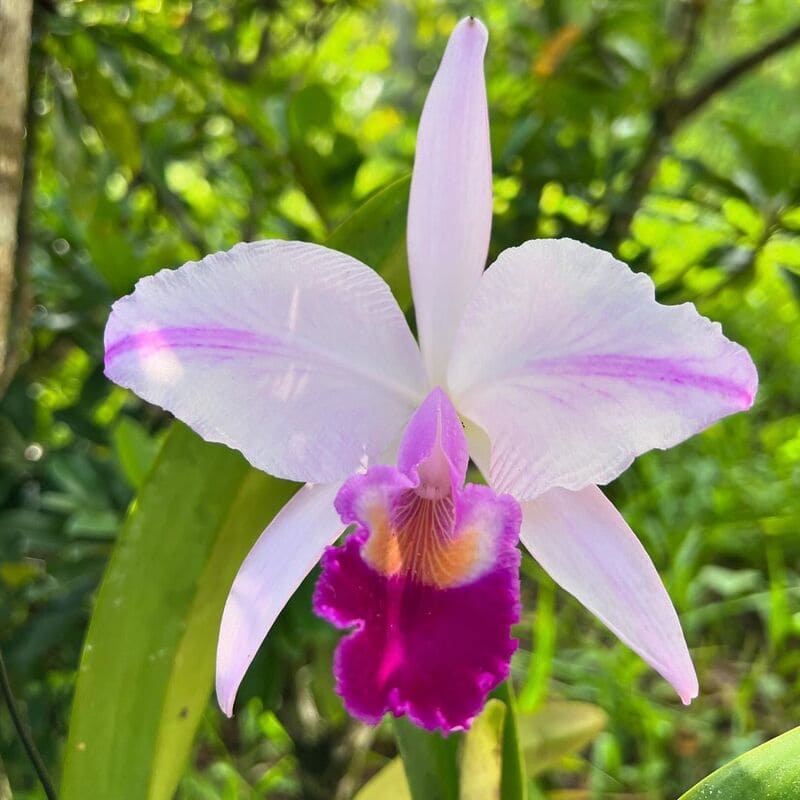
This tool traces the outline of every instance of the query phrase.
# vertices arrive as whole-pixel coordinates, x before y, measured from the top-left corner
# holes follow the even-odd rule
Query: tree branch
[[[17,228],[24,161],[25,116],[27,104],[28,62],[29,56],[32,7],[31,0],[0,0],[0,381],[5,374],[11,329],[17,253]]]
[[[800,23],[755,49],[734,60],[704,82],[696,89],[684,97],[676,97],[671,90],[677,79],[679,70],[672,68],[668,70],[670,79],[665,89],[667,96],[653,109],[650,135],[645,143],[631,172],[632,176],[623,206],[610,215],[607,230],[616,244],[628,234],[632,220],[647,193],[660,161],[665,144],[677,130],[719,93],[775,55],[780,53],[800,42]],[[686,48],[678,61],[681,68],[689,59],[690,49]],[[694,36],[690,28],[690,36]]]
[[[2,654],[0,651],[0,693],[5,699],[12,722],[39,779],[48,800],[56,800],[56,794],[43,761],[23,721],[11,688]]]
[[[754,50],[731,62],[686,97],[679,100],[673,112],[671,121],[673,128],[683,123],[686,119],[697,111],[717,94],[773,56],[800,42],[800,22],[798,24]]]

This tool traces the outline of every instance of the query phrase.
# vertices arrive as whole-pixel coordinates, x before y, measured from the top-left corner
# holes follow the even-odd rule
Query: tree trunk
[[[32,0],[0,0],[0,386],[4,383],[3,379],[8,359],[12,319],[12,303],[15,281],[15,265],[17,249],[17,227],[23,171],[28,68],[32,7]]]

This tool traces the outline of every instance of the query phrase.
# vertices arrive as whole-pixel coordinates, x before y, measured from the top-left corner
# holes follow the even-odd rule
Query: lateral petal
[[[374,271],[347,255],[316,245],[278,241],[248,243],[140,280],[134,292],[114,304],[105,332],[105,372],[110,379],[174,413],[205,438],[240,450],[253,465],[273,475],[298,481],[327,482],[340,479],[356,470],[363,460],[375,458],[395,439],[426,391],[424,369],[414,339],[387,285]]]
[[[656,302],[651,278],[634,272],[607,253],[568,239],[531,241],[503,253],[483,277],[462,318],[448,373],[448,385],[459,413],[483,429],[491,441],[490,480],[495,490],[509,492],[520,500],[533,498],[554,486],[575,490],[612,480],[646,450],[671,447],[725,416],[751,407],[757,386],[757,372],[746,350],[723,335],[720,325],[700,316],[693,305],[666,306]]]
[[[260,536],[243,563],[232,585],[222,616],[217,652],[216,689],[219,706],[230,717],[238,688],[249,666],[278,615],[303,580],[319,560],[325,548],[337,539],[345,528],[333,506],[339,484],[304,486],[284,507]]]
[[[684,704],[689,704],[698,692],[697,679],[676,612],[655,568],[640,542],[619,513],[598,488],[593,485],[576,492],[556,488],[522,505],[521,540],[533,556],[561,587],[574,596],[596,616],[622,641],[637,653],[672,685]]]

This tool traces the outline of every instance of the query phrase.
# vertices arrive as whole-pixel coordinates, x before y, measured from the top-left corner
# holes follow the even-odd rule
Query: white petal
[[[253,465],[274,475],[299,481],[329,482],[353,473],[365,457],[375,458],[398,434],[426,392],[424,367],[409,328],[387,285],[374,271],[347,255],[319,246],[292,242],[266,241],[244,244],[138,281],[135,292],[114,304],[105,335],[107,376],[146,399],[171,411],[207,439],[239,449]]]
[[[304,486],[287,504],[260,536],[240,568],[231,588],[222,617],[217,653],[216,688],[219,705],[227,715],[231,716],[238,687],[265,637],[284,606],[320,558],[325,547],[333,543],[345,528],[334,509],[333,502],[340,484]]]
[[[697,679],[676,612],[655,568],[641,544],[619,513],[597,487],[591,486],[575,492],[555,488],[534,500],[523,503],[522,541],[534,557],[559,585],[573,595],[671,684],[686,705],[699,693]]]
[[[453,337],[465,305],[486,264],[491,226],[492,206],[492,183],[488,115],[483,68],[483,58],[488,39],[487,30],[479,20],[469,18],[461,21],[454,30],[426,100],[419,127],[408,214],[408,258],[419,338],[424,358],[434,385],[443,381]]]
[[[492,444],[489,477],[494,488],[527,500],[555,486],[572,489],[612,480],[640,454],[650,449],[671,447],[724,416],[751,406],[757,383],[756,369],[745,349],[725,338],[719,325],[699,315],[693,305],[667,306],[655,302],[652,280],[634,272],[608,254],[571,240],[537,240],[504,252],[484,275],[464,314],[454,346],[447,382],[458,411],[486,431]]]

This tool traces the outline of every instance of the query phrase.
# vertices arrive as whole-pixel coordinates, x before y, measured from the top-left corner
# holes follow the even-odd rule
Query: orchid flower
[[[484,272],[491,229],[492,174],[483,60],[489,34],[481,22],[469,17],[455,26],[420,120],[408,215],[407,244],[419,344],[383,279],[356,259],[318,245],[280,241],[250,242],[141,280],[133,293],[114,304],[105,335],[105,369],[110,379],[174,413],[206,439],[236,448],[259,470],[304,484],[257,540],[234,580],[222,617],[217,659],[217,698],[230,716],[240,681],[283,606],[321,558],[323,566],[314,597],[315,612],[347,631],[334,656],[338,690],[351,714],[375,723],[388,711],[443,732],[466,728],[490,690],[507,677],[515,642],[510,632],[519,615],[518,539],[551,576],[665,678],[688,705],[699,686],[676,612],[643,546],[597,485],[612,481],[644,451],[673,446],[724,416],[751,407],[758,380],[750,355],[689,304],[667,306],[656,303],[652,281],[603,252],[570,239],[530,241],[506,251]],[[463,485],[470,457],[489,485]],[[355,528],[340,547],[331,546],[349,525]]]

